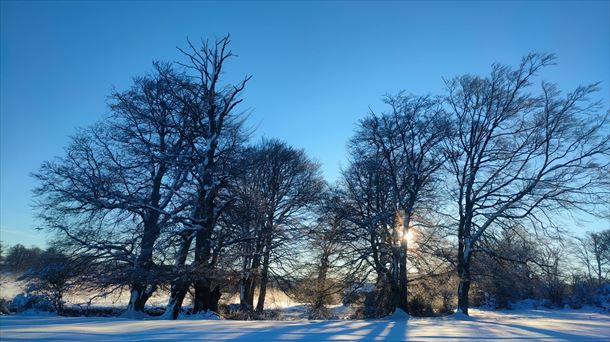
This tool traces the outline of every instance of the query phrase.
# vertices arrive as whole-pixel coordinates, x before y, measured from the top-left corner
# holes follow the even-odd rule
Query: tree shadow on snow
[[[360,341],[401,341],[406,340],[407,325],[407,321],[387,321],[371,320],[351,321],[332,320],[328,321],[305,321],[279,327],[275,325],[262,330],[256,330],[238,337],[236,341],[265,341],[274,340],[305,341],[341,340]]]

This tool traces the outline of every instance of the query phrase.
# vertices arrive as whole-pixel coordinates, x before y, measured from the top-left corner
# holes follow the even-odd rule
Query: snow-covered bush
[[[53,303],[48,297],[44,295],[26,294],[19,294],[11,300],[8,308],[11,312],[15,312],[20,313],[29,310],[33,310],[47,312],[52,312],[56,311]]]
[[[29,281],[26,291],[28,294],[41,295],[47,298],[51,301],[54,311],[61,315],[63,311],[64,303],[64,295],[76,286],[79,267],[67,256],[53,249],[50,249],[41,254],[39,260],[20,278]]]

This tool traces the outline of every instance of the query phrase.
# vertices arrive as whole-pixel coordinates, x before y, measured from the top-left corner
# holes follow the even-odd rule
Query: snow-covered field
[[[473,310],[471,320],[457,320],[451,317],[439,318],[413,318],[408,321],[390,318],[385,320],[279,321],[180,320],[176,321],[146,320],[131,320],[115,318],[73,318],[67,317],[14,315],[0,317],[0,341],[38,339],[47,341],[84,340],[90,341],[141,340],[185,340],[224,341],[228,340],[247,341],[269,341],[274,340],[307,341],[334,340],[364,341],[443,340],[519,340],[542,341],[610,341],[610,316],[585,310],[527,310],[495,312]]]

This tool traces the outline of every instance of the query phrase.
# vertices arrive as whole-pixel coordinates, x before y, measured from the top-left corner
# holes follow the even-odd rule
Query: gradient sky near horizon
[[[322,164],[326,179],[337,180],[341,164],[345,166],[345,146],[357,121],[370,109],[382,110],[381,95],[402,90],[415,94],[440,93],[443,88],[442,78],[468,73],[485,74],[493,62],[514,65],[529,51],[552,52],[558,56],[558,65],[545,70],[542,77],[568,91],[580,84],[601,81],[600,97],[608,109],[610,74],[610,1],[581,1],[397,2],[320,2],[236,2],[152,2],[1,1],[0,8],[0,239],[6,244],[45,245],[46,234],[35,230],[31,193],[36,183],[28,176],[44,161],[60,155],[77,127],[87,126],[102,118],[107,111],[105,100],[112,87],[125,90],[133,77],[150,71],[152,60],[175,61],[181,57],[175,46],[185,46],[187,36],[194,41],[231,34],[233,51],[239,56],[227,65],[227,80],[235,80],[247,74],[254,75],[245,92],[242,109],[250,113],[249,124],[257,129],[255,136],[277,137],[305,150]],[[609,228],[608,221],[590,220],[577,229],[594,230]]]

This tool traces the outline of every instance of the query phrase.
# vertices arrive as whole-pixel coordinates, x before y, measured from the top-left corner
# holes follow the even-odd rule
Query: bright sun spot
[[[409,229],[411,230],[408,230],[406,235],[403,237],[406,241],[409,246],[415,242],[415,236],[413,232],[413,230]]]

